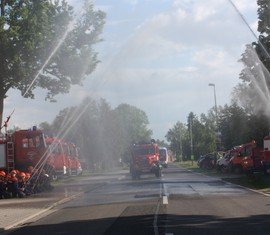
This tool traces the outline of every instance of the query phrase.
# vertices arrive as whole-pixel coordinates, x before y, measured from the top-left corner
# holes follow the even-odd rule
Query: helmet
[[[25,173],[27,179],[28,179],[32,176],[31,175],[30,173]]]
[[[13,170],[9,173],[12,174],[17,174],[17,170]]]
[[[7,174],[3,171],[0,171],[0,176],[5,177],[6,175]]]
[[[23,172],[21,172],[20,175],[20,177],[26,177],[26,174]]]

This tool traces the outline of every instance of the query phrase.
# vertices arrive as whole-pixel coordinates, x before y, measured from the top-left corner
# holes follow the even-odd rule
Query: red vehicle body
[[[52,164],[51,164],[53,168],[56,175],[78,175],[82,173],[82,170],[80,162],[78,158],[78,153],[75,145],[70,143],[69,144],[59,139],[53,138],[46,138],[46,143],[48,146],[49,150],[49,154],[53,160]]]
[[[82,174],[82,169],[81,164],[78,158],[78,150],[74,144],[73,143],[69,143],[71,144],[68,144],[69,152],[70,166],[71,174],[74,175],[78,175]]]
[[[244,172],[249,173],[253,173],[256,171],[261,171],[263,167],[262,165],[263,153],[263,148],[256,147],[256,143],[257,142],[253,141],[252,142],[239,146],[236,150],[236,155],[230,159],[230,166],[231,170],[236,172],[239,173],[243,171]]]
[[[133,179],[139,178],[141,174],[155,173],[156,177],[161,177],[161,165],[159,162],[159,150],[158,145],[154,143],[149,143],[151,144],[135,144],[132,148],[131,153],[132,159],[131,157],[130,172],[131,174]]]
[[[46,145],[43,134],[41,130],[36,130],[36,127],[31,130],[23,130],[15,131],[13,134],[7,135],[0,140],[0,168],[5,170],[9,172],[15,168],[24,171],[30,166],[34,166],[42,159],[46,159]]]
[[[45,140],[49,150],[48,153],[51,157],[53,159],[50,165],[51,165],[56,175],[65,175],[69,174],[70,164],[68,156],[65,153],[65,146],[64,142],[59,139],[54,138],[50,137],[47,137]]]

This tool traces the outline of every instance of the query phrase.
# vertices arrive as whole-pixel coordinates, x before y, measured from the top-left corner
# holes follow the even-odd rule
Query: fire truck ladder
[[[9,173],[12,169],[13,171],[15,167],[14,158],[14,143],[12,142],[7,142],[7,169]]]

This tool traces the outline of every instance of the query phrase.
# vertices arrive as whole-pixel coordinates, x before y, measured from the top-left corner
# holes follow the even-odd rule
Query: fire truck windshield
[[[134,155],[144,155],[155,154],[155,150],[153,146],[149,147],[139,147],[134,149]]]
[[[30,136],[22,139],[22,144],[23,148],[39,148],[45,146],[43,135],[39,135],[35,136]]]

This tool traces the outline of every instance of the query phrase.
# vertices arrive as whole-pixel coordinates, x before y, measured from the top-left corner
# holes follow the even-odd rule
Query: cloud
[[[126,44],[122,49],[119,58],[125,58],[125,63],[130,59],[133,63],[135,59],[143,60],[155,60],[164,56],[176,56],[187,50],[191,50],[198,51],[207,47],[216,47],[225,51],[230,51],[235,54],[241,54],[241,44],[252,40],[252,36],[247,28],[242,24],[241,20],[227,1],[218,1],[210,0],[206,5],[204,1],[196,1],[196,5],[193,1],[174,1],[173,5],[178,7],[173,7],[170,11],[159,13],[138,26]],[[250,7],[245,8],[240,7],[244,9],[250,9]],[[242,4],[240,0],[239,4]],[[189,7],[187,5],[191,3]]]

